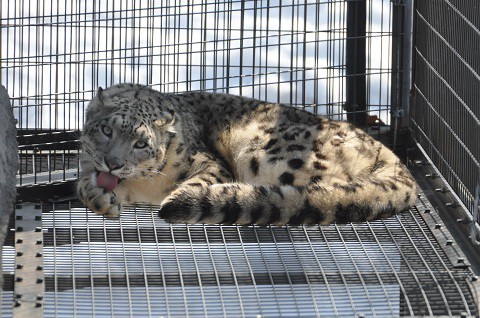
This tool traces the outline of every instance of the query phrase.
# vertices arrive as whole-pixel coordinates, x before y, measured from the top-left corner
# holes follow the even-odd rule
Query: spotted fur
[[[320,224],[358,222],[386,217],[406,209],[413,204],[416,196],[416,184],[398,158],[386,147],[349,123],[333,121],[296,108],[233,95],[198,92],[179,94],[163,94],[144,86],[123,83],[100,92],[90,103],[82,136],[82,173],[77,188],[80,199],[96,213],[112,217],[119,216],[125,203],[144,202],[162,205],[158,215],[171,222],[238,224]],[[96,186],[96,176],[99,171],[109,171],[119,177],[121,181],[116,189],[110,192]]]

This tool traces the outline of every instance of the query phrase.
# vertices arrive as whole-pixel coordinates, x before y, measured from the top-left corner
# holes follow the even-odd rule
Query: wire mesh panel
[[[1,82],[8,90],[19,123],[21,167],[18,184],[28,185],[75,179],[78,172],[76,139],[83,123],[86,104],[94,95],[97,88],[123,82],[147,84],[163,92],[179,92],[189,90],[204,90],[226,92],[291,104],[339,119],[346,119],[344,107],[355,109],[357,103],[388,125],[390,119],[391,35],[392,4],[390,0],[356,1],[323,0],[319,1],[224,1],[202,0],[176,1],[20,1],[2,0],[1,5]],[[351,56],[363,56],[363,68],[357,67],[355,61],[345,59],[348,46]],[[360,103],[347,94],[361,94],[365,100]],[[357,28],[362,21],[363,34],[348,33]],[[362,88],[356,86],[358,81],[363,82]],[[351,85],[347,78],[355,79]]]
[[[434,1],[418,1],[415,13],[416,26],[414,100],[412,119],[415,137],[439,170],[469,210],[473,211],[475,188],[480,179],[480,147],[478,147],[478,137],[480,133],[480,56],[477,49],[480,45],[480,23],[478,2],[436,0]]]
[[[262,316],[266,317],[293,316],[376,316],[380,317],[406,315],[476,315],[475,303],[468,284],[473,274],[463,263],[453,263],[447,254],[453,247],[443,251],[439,238],[446,233],[434,225],[438,222],[438,216],[426,209],[421,202],[408,213],[382,221],[345,225],[302,227],[246,227],[190,225],[170,225],[155,217],[157,207],[137,206],[128,208],[120,220],[105,220],[74,202],[67,202],[43,206],[44,250],[44,265],[46,284],[44,307],[45,316],[168,316],[175,317]]]

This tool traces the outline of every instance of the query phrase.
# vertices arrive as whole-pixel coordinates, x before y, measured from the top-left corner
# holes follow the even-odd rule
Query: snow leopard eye
[[[138,140],[134,145],[135,148],[140,149],[146,148],[148,144],[146,142],[142,140]]]
[[[102,133],[108,137],[112,137],[112,129],[109,127],[105,125],[102,125],[101,128]]]

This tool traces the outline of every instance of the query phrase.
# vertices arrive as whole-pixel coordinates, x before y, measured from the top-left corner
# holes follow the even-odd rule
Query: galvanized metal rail
[[[43,317],[44,282],[43,263],[43,247],[42,214],[41,205],[37,204],[18,204],[16,208],[15,221],[15,277],[14,292],[13,317],[27,317],[31,318],[38,317]]]

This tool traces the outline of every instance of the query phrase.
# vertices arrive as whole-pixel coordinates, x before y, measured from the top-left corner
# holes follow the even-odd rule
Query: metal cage
[[[266,317],[363,316],[478,315],[476,274],[452,233],[424,193],[420,193],[417,205],[404,214],[385,220],[347,225],[285,227],[170,225],[157,218],[154,206],[131,205],[120,220],[106,220],[85,209],[74,197],[73,185],[78,175],[78,139],[88,101],[95,95],[96,89],[120,82],[142,83],[164,92],[203,90],[231,93],[290,104],[318,114],[353,122],[408,157],[408,162],[415,162],[408,140],[408,127],[412,128],[415,140],[443,174],[466,206],[472,208],[476,178],[467,172],[479,162],[475,139],[467,136],[465,126],[478,133],[478,113],[474,103],[478,89],[478,59],[455,45],[464,43],[448,29],[437,30],[447,15],[471,31],[464,36],[478,42],[478,17],[463,1],[437,0],[433,3],[381,0],[330,0],[308,1],[285,0],[239,1],[199,0],[43,1],[0,0],[1,47],[0,52],[0,81],[8,91],[18,123],[20,169],[17,180],[19,200],[3,250],[2,316],[89,317],[95,316],[176,317],[258,316]],[[448,83],[446,93],[459,88],[455,102],[469,120],[455,135],[469,165],[442,163],[443,153],[457,153],[453,145],[439,141],[435,123],[423,115],[440,113],[426,109],[436,103],[421,103],[444,86],[433,83],[432,74],[442,83]],[[445,65],[438,57],[447,54],[432,47],[450,51],[448,75],[461,66],[469,77],[444,77],[434,64]],[[410,101],[412,60],[415,97]],[[444,120],[458,120],[445,111]]]
[[[480,188],[480,149],[477,138],[480,133],[480,60],[477,48],[480,44],[480,22],[477,14],[480,10],[478,4],[461,1],[443,1],[423,2],[419,1],[415,12],[416,38],[414,50],[414,61],[415,65],[413,95],[413,110],[411,120],[412,127],[416,141],[435,166],[438,174],[443,177],[456,195],[455,202],[471,213],[466,217],[473,222],[472,227],[478,226],[478,199]],[[451,25],[446,25],[441,21],[451,21]]]

